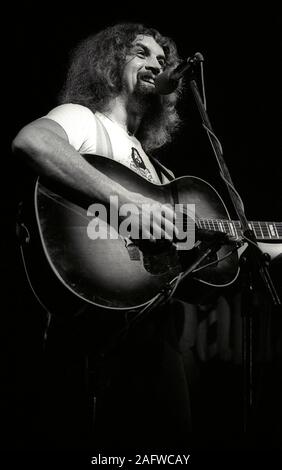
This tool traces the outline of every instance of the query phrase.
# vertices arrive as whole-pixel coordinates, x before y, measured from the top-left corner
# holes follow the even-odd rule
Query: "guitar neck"
[[[224,220],[216,219],[197,219],[197,226],[204,229],[223,232],[236,239],[240,239],[242,236],[242,232],[241,225],[239,221]],[[257,240],[262,241],[267,241],[271,240],[282,241],[282,222],[250,221],[249,226],[253,231]]]

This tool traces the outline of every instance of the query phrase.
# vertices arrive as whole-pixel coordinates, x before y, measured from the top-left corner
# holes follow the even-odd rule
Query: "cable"
[[[242,234],[242,237],[248,241],[248,242],[252,244],[258,249],[260,249],[256,243],[257,242],[255,242],[247,237],[246,235]]]
[[[201,78],[202,94],[204,109],[207,110],[207,106],[206,97],[205,89],[204,74],[203,61],[201,61],[200,64]]]
[[[213,261],[193,270],[192,273],[197,272],[206,268],[212,265],[217,264],[221,262],[225,259],[230,256],[236,251],[237,251],[238,247],[237,247],[235,248],[234,248],[228,252],[222,257]]]
[[[28,271],[26,264],[23,249],[21,245],[20,247],[20,251],[24,269],[26,277],[27,280],[30,288],[34,296],[38,302],[45,311],[47,315],[46,325],[44,333],[44,338],[45,342],[47,338],[47,334],[50,324],[51,320],[51,316],[52,316],[50,312],[46,306],[42,301],[39,296],[36,292],[32,284]]]
[[[212,138],[211,140],[210,134],[215,138],[219,146],[221,152],[223,155],[223,149],[221,144],[218,138],[213,131],[208,128],[204,122],[202,124],[208,135],[208,137],[213,148],[220,171],[220,175],[221,177],[224,181],[233,191],[236,195],[240,203],[243,210],[244,212],[244,205],[242,199],[240,195],[233,185],[227,180],[222,172],[222,170],[220,164],[218,160],[218,157],[213,145]]]

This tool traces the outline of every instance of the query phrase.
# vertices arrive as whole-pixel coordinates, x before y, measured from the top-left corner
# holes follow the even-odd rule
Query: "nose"
[[[154,75],[158,75],[161,71],[161,66],[157,58],[151,56],[148,60],[145,68],[148,70],[150,70]]]

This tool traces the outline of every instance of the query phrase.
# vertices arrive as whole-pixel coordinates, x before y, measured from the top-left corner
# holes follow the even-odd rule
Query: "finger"
[[[161,227],[165,234],[164,237],[168,239],[172,239],[175,237],[177,238],[179,231],[177,227],[174,222],[175,221],[171,221],[166,218],[163,218],[162,220]]]

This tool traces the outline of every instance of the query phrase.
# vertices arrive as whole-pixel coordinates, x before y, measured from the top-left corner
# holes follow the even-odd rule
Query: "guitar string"
[[[22,248],[21,249],[21,254],[23,262],[24,268],[28,282],[33,293],[35,297],[42,307],[46,312],[47,316],[47,323],[46,328],[44,334],[44,339],[46,339],[51,317],[49,310],[37,294],[34,289],[28,274],[25,262],[25,260]],[[212,265],[216,263],[218,264],[228,257],[238,249],[234,248],[222,257],[203,266],[192,271],[194,273],[203,270]],[[184,272],[180,272],[179,275],[169,282],[171,286],[174,281],[175,283],[170,293],[167,300],[172,297],[179,284],[181,280],[184,275]],[[157,295],[151,299],[142,310],[138,313],[134,319],[134,321],[143,313],[145,313],[148,309],[158,297]],[[50,195],[45,193],[46,196],[65,207],[69,209],[69,207],[65,204]],[[218,287],[225,286],[233,283],[239,274],[237,273],[236,277],[230,283],[222,285],[218,285]],[[202,280],[198,281],[208,284],[210,284]],[[76,213],[83,217],[83,215],[79,212]],[[70,209],[74,212],[76,212],[74,209]]]
[[[237,225],[240,225],[240,221],[238,220],[234,221],[229,219],[221,219],[210,217],[212,218],[206,218],[198,217],[197,220],[200,221],[211,221],[216,222],[220,221],[230,223],[230,222]],[[264,224],[271,225],[275,225],[279,227],[282,227],[282,222],[274,221],[249,221],[249,224],[255,224],[259,226],[260,225]],[[188,211],[184,210],[179,213],[185,215],[186,215],[190,212]]]
[[[89,219],[85,215],[66,204],[65,204],[60,200],[43,191],[45,196],[57,203],[63,207],[71,211],[89,222]],[[216,219],[210,218],[206,219],[200,218],[196,218],[195,224],[198,228],[197,222],[205,222],[208,224],[209,222],[216,223],[220,222],[228,224],[230,223],[235,224],[236,229],[236,225],[241,223],[238,221],[232,221],[228,219]],[[268,224],[275,225],[275,227],[279,229],[282,228],[282,222],[263,222],[264,224]],[[279,232],[277,236],[268,235],[268,238],[277,240],[281,238]],[[261,228],[261,223],[257,221],[251,221],[250,224],[255,225],[255,224]],[[186,232],[190,233],[194,231],[195,227],[189,228],[186,227]],[[190,212],[182,211],[181,212],[182,215],[186,215]],[[262,233],[264,240],[265,238],[263,232]],[[261,237],[256,237],[259,238]]]
[[[229,219],[221,219],[210,217],[212,218],[206,218],[198,217],[197,220],[200,221],[210,221],[217,222],[219,221],[231,223],[238,225],[240,225],[240,221],[238,220],[234,221]],[[255,224],[259,226],[262,225],[266,224],[269,225],[275,225],[279,227],[282,227],[282,222],[278,221],[249,221],[249,224]],[[188,210],[188,213],[185,209],[182,211],[180,211],[180,214],[185,215],[186,215],[190,212]]]
[[[45,195],[56,202],[57,202],[63,206],[64,207],[68,209],[70,208],[65,204],[60,201],[59,201],[54,197],[53,197],[49,194],[44,193]],[[223,257],[216,261],[216,262],[220,262],[221,261],[231,254],[234,250],[230,250],[232,251],[228,253]],[[88,221],[88,219],[79,212],[74,210],[75,209],[71,208],[72,211],[83,217]],[[204,219],[199,218],[198,221],[201,220],[206,220]],[[213,261],[211,264],[210,262],[207,266],[214,263]],[[247,240],[247,237],[243,237],[246,238]],[[215,218],[214,220],[216,220]],[[282,223],[281,224],[282,226]],[[192,232],[192,229],[191,230]]]
[[[280,240],[282,237],[282,232],[280,236],[280,227],[282,230],[282,222],[256,221],[249,221],[250,228],[254,228],[255,232],[260,229],[262,236],[256,234],[257,238],[276,240]],[[197,223],[202,223],[206,229],[205,224],[209,226],[207,228],[212,230],[216,227],[210,227],[209,224],[217,225],[222,224],[231,224],[236,233],[238,229],[241,229],[240,221],[233,221],[229,219],[200,218],[196,218],[195,224],[198,226]],[[270,226],[274,226],[276,230],[277,234],[270,233]],[[183,215],[187,215],[187,212],[185,210],[180,213]],[[193,231],[193,228],[189,230]],[[223,231],[226,233],[226,230]],[[218,228],[220,229],[220,225]],[[265,230],[265,232],[262,231]],[[240,235],[243,236],[243,234]]]

